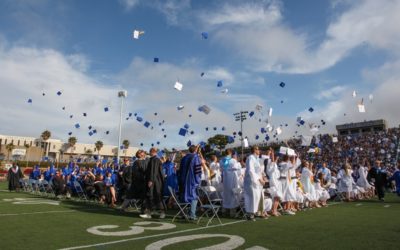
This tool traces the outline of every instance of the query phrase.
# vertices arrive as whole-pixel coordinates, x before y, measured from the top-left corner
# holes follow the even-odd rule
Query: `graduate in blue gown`
[[[178,180],[180,193],[179,196],[181,202],[187,202],[191,203],[190,217],[192,220],[196,219],[196,210],[198,198],[197,189],[199,186],[201,181],[202,165],[202,160],[200,156],[197,152],[199,147],[193,145],[189,147],[189,153],[182,158],[179,171],[178,172]]]
[[[395,181],[396,188],[396,192],[399,197],[400,195],[400,161],[399,161],[397,166],[397,170],[394,172],[392,176],[389,180],[391,183],[391,181]]]
[[[34,169],[30,175],[30,179],[38,180],[40,178],[41,174],[41,172],[38,165],[37,164],[34,168]]]
[[[163,173],[165,177],[164,188],[164,196],[170,196],[170,191],[169,193],[168,186],[170,186],[176,193],[178,190],[178,182],[176,172],[176,165],[172,160],[173,156],[171,155],[170,157],[166,159],[162,166],[163,168]]]

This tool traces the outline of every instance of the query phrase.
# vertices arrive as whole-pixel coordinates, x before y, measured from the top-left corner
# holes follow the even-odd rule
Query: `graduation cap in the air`
[[[209,114],[211,110],[207,105],[203,105],[199,107],[198,110],[198,111],[202,112],[206,114]]]
[[[192,114],[189,114],[188,117],[191,118],[192,116]]]
[[[188,123],[187,125],[186,123],[184,126],[185,129],[188,129],[189,127]]]
[[[132,35],[134,39],[139,39],[140,35],[143,35],[145,32],[144,31],[134,30]]]
[[[203,39],[208,39],[208,33],[206,32],[202,32],[201,35]]]
[[[73,117],[73,115],[70,115],[70,119],[74,118]]]
[[[309,112],[313,112],[314,110],[311,106],[308,110]]]
[[[214,127],[213,130],[216,131],[217,129],[217,127]]]
[[[221,80],[220,79],[217,83],[217,87],[222,87],[223,85],[223,81]]]
[[[95,135],[97,132],[97,130],[95,129],[92,131]]]
[[[221,89],[221,93],[226,94],[230,91],[226,88],[222,90]]]
[[[255,138],[257,141],[259,139],[259,135],[256,135]]]
[[[305,123],[304,119],[303,121],[302,119],[299,123],[300,125],[304,125]]]
[[[189,140],[187,143],[187,147],[190,147],[192,144],[193,143]]]
[[[156,112],[154,114],[156,117],[158,113]]]
[[[143,118],[138,116],[136,119],[138,122],[142,122],[143,120]]]
[[[182,136],[186,136],[187,132],[188,132],[187,129],[182,128],[181,127],[178,133],[178,134]]]
[[[267,132],[265,128],[261,128],[261,133],[266,133]]]
[[[91,124],[89,127],[88,125],[88,129],[91,130],[92,128]]]
[[[254,115],[254,111],[251,111],[249,114],[250,118],[251,117]]]
[[[203,72],[201,72],[200,76],[203,77],[205,73]]]
[[[163,133],[165,130],[163,127],[162,129]]]
[[[83,113],[83,116],[86,117],[87,115],[87,113]]]
[[[166,135],[162,136],[165,138],[168,136]]]
[[[140,142],[140,146],[143,146],[145,144],[141,143]]]
[[[204,129],[207,131],[210,129],[207,127]]]
[[[128,116],[131,117],[132,115],[132,113],[129,113]]]
[[[68,134],[69,136],[72,135],[72,132],[69,132]]]
[[[28,99],[27,103],[28,101],[28,103],[32,103],[32,99]]]
[[[152,60],[156,63],[158,63],[159,62],[159,58],[156,57]]]
[[[104,133],[108,135],[108,134],[111,132],[107,131]]]
[[[233,143],[234,142],[234,138],[231,136],[227,136],[228,143]]]
[[[47,95],[43,92],[42,95],[43,96]]]
[[[75,126],[75,128],[80,128],[80,124],[78,123],[76,123]]]
[[[107,108],[106,106],[104,109],[105,112],[108,112],[109,110],[108,106]]]
[[[176,90],[181,91],[182,91],[183,87],[183,83],[182,85],[179,81],[176,81],[174,87]]]
[[[285,101],[281,100],[281,104],[285,103],[283,102]]]
[[[285,87],[285,83],[283,82],[282,82],[278,85],[283,88]]]
[[[222,127],[221,130],[224,131],[225,131],[225,127]]]
[[[90,135],[88,136],[92,136],[93,134],[93,132],[91,130],[88,134]]]
[[[191,132],[190,130],[190,134],[193,135],[194,133],[193,129]]]
[[[59,96],[63,93],[60,91],[58,91],[57,94]]]
[[[146,121],[144,124],[144,125],[147,129],[150,125],[150,122]]]
[[[65,110],[65,106],[61,108],[63,109],[61,110]]]
[[[270,138],[269,135],[266,135],[265,138],[266,141],[269,141]]]

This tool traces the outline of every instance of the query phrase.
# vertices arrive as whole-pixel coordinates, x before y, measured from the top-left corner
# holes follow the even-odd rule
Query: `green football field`
[[[399,249],[400,225],[400,199],[391,193],[387,195],[387,201],[383,203],[374,200],[349,203],[331,203],[329,207],[300,212],[295,216],[283,216],[276,218],[260,219],[255,222],[222,218],[223,226],[213,222],[208,228],[202,221],[199,225],[178,220],[172,223],[171,218],[146,220],[139,218],[137,212],[123,212],[95,204],[73,201],[59,201],[23,193],[7,192],[5,183],[0,183],[0,249],[161,249],[243,249]]]

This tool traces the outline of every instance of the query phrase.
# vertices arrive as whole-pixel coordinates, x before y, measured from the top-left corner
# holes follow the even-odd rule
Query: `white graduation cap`
[[[315,149],[314,148],[310,148],[307,152],[308,153],[315,153]]]
[[[282,130],[279,126],[276,130],[277,135],[280,135],[282,132]]]
[[[352,97],[355,98],[356,96],[357,95],[355,89],[352,94]]]
[[[273,109],[271,108],[269,108],[269,113],[268,114],[270,118],[272,115]]]
[[[257,104],[255,108],[257,111],[261,111],[263,107],[262,105],[258,104]]]
[[[336,137],[332,137],[332,141],[333,143],[337,143],[338,142],[338,138]]]
[[[143,35],[144,33],[144,31],[134,30],[133,33],[133,38],[135,39],[139,39],[140,35]]]
[[[373,95],[371,94],[370,93],[369,98],[369,99],[371,103],[373,99]]]
[[[179,110],[185,109],[184,108],[184,106],[182,105],[180,105],[176,108]]]
[[[360,113],[365,113],[366,111],[365,112],[365,107],[363,103],[363,98],[360,103],[358,105],[358,109]]]
[[[313,125],[310,130],[310,131],[313,135],[317,133],[319,130],[317,126]]]
[[[269,131],[267,132],[271,132],[273,129],[271,125],[272,124],[267,123],[266,127],[264,128],[267,130]]]
[[[312,141],[312,137],[310,136],[305,136],[301,135],[301,146],[308,146],[310,145]]]
[[[226,88],[220,91],[222,92],[220,93],[227,94],[229,90]]]
[[[177,80],[174,86],[175,89],[179,91],[182,91],[183,87],[183,85],[178,81]]]
[[[206,105],[203,105],[199,107],[198,110],[199,111],[204,113],[208,115],[210,113],[211,109],[211,108]]]
[[[243,142],[245,148],[249,147],[249,143],[247,138],[245,138],[244,137]]]
[[[293,149],[286,147],[281,146],[279,150],[279,153],[285,155],[287,154],[289,156],[296,156],[295,151]]]

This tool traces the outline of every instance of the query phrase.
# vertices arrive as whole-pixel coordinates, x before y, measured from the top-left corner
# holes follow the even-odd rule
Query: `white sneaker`
[[[161,212],[159,217],[160,219],[164,219],[166,216],[167,215],[163,212]]]
[[[284,214],[291,215],[295,215],[296,213],[292,211],[288,210],[284,212],[286,213]]]
[[[153,217],[149,214],[140,214],[139,216],[144,219],[150,219]]]

